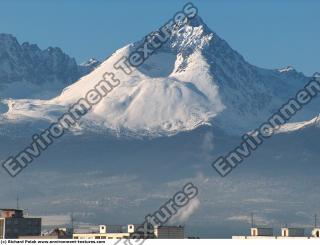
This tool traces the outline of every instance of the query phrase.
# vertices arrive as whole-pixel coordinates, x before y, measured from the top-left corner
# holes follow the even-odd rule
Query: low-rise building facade
[[[19,209],[0,209],[0,238],[5,239],[16,239],[22,236],[37,236],[41,235],[41,218],[36,218],[24,217],[23,212],[23,210]]]
[[[162,239],[184,239],[184,227],[182,226],[155,226],[154,228],[154,232],[155,238]]]

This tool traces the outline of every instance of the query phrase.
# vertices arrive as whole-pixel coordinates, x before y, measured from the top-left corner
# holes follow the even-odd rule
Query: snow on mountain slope
[[[319,116],[316,117],[308,121],[299,122],[289,123],[283,125],[275,132],[278,133],[288,133],[296,131],[303,129],[307,127],[314,126],[319,126],[320,118]]]
[[[118,74],[122,84],[117,88],[97,105],[93,109],[83,122],[82,127],[92,128],[92,124],[96,124],[103,128],[107,128],[118,132],[121,128],[134,132],[132,133],[144,132],[149,135],[167,133],[171,133],[182,130],[190,130],[196,127],[200,124],[205,123],[222,110],[223,106],[219,100],[218,91],[206,69],[205,64],[201,60],[201,54],[195,53],[190,59],[197,59],[197,66],[190,70],[186,70],[190,75],[185,74],[185,79],[181,79],[181,75],[173,73],[167,77],[157,77],[151,76],[138,70],[134,71],[132,75],[128,76]],[[45,119],[53,121],[59,113],[53,113],[57,110],[61,112],[66,111],[69,106],[83,96],[101,80],[103,73],[113,70],[113,64],[123,55],[127,55],[130,51],[130,45],[119,51],[106,61],[92,73],[84,77],[74,84],[65,89],[60,96],[48,101],[34,100],[16,100],[6,101],[9,110],[2,116],[9,120],[30,120]],[[200,71],[195,74],[195,70]]]
[[[286,66],[288,67],[285,67],[277,70],[282,73],[284,72],[288,72],[296,70],[291,66]]]
[[[92,110],[81,122],[78,129],[95,130],[110,130],[119,134],[124,133],[132,133],[136,135],[170,135],[179,132],[194,129],[200,125],[207,124],[219,127],[231,133],[238,133],[248,131],[265,120],[291,96],[301,88],[308,78],[293,69],[288,70],[269,70],[256,67],[250,64],[204,24],[199,16],[185,26],[176,31],[164,45],[158,50],[141,66],[135,69],[131,75],[127,75],[114,69],[113,65],[123,56],[127,56],[144,41],[142,40],[126,46],[116,52],[91,73],[83,77],[78,81],[64,89],[60,95],[51,100],[6,100],[2,102],[2,114],[0,118],[0,124],[4,126],[12,123],[31,121],[34,125],[37,120],[50,122],[58,118],[72,104],[82,97],[100,81],[105,72],[114,72],[121,82],[120,86],[116,88],[96,106]],[[301,114],[301,119],[308,119],[318,114],[315,108],[310,108],[310,114]]]

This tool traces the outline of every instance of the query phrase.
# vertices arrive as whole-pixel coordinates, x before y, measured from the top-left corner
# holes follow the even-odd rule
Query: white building
[[[252,228],[251,229],[251,236],[273,236],[273,228],[266,228],[258,227],[254,227]]]
[[[314,228],[312,231],[311,236],[305,236],[305,232],[304,228],[297,228],[287,227],[281,228],[281,236],[274,236],[273,233],[273,229],[271,228],[263,228],[253,227],[255,228],[251,228],[251,235],[249,236],[233,236],[232,239],[315,239],[320,237],[320,228]]]
[[[139,225],[130,224],[126,226],[99,225],[99,232],[93,233],[73,233],[73,239],[129,239],[133,237],[149,238],[170,239],[184,239],[184,227],[180,226],[155,226],[150,232],[145,228],[138,233],[136,229],[141,226]]]
[[[320,228],[314,228],[312,231],[311,235],[314,237],[315,237],[319,238],[320,236]]]
[[[117,226],[116,230],[114,226],[110,226],[110,230],[108,230],[108,226],[106,225],[100,225],[99,228],[99,233],[74,233],[73,235],[73,239],[129,239],[131,234],[133,234],[135,229],[134,230],[134,225],[130,224],[126,227],[127,228],[123,230],[124,226]]]

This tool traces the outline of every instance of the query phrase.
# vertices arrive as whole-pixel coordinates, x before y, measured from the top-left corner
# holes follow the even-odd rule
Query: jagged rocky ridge
[[[86,63],[79,65],[76,63],[75,59],[70,57],[57,47],[52,47],[42,50],[35,44],[31,44],[27,42],[20,44],[14,36],[7,34],[0,34],[0,98],[8,97],[17,98],[47,98],[49,94],[56,95],[62,88],[71,84],[94,69],[100,63],[96,60],[92,59]]]

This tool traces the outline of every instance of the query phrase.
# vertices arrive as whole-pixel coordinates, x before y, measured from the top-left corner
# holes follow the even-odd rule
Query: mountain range
[[[319,99],[315,99],[302,110],[271,139],[265,142],[262,146],[225,178],[221,178],[211,167],[212,160],[229,152],[241,142],[241,134],[257,128],[301,89],[311,78],[289,66],[283,68],[265,69],[252,65],[205,24],[199,16],[171,34],[168,41],[130,75],[125,75],[114,68],[114,63],[134,50],[144,41],[145,37],[116,51],[101,64],[93,59],[79,66],[59,49],[40,50],[35,46],[27,44],[19,45],[12,36],[2,35],[0,45],[0,55],[0,83],[1,87],[0,116],[0,159],[4,160],[11,154],[16,154],[30,143],[32,134],[40,132],[62,115],[74,103],[81,98],[100,81],[105,72],[114,72],[122,83],[98,104],[67,134],[56,142],[17,177],[13,179],[4,171],[0,171],[0,197],[8,207],[13,193],[19,192],[20,196],[35,214],[68,215],[73,211],[78,224],[122,223],[139,222],[148,213],[154,212],[160,206],[187,182],[191,181],[199,187],[199,195],[188,217],[181,222],[186,225],[188,234],[204,237],[227,237],[245,233],[250,226],[250,213],[254,211],[257,225],[279,227],[285,224],[307,227],[312,221],[313,214],[319,211],[319,197],[317,187],[320,169],[319,160]],[[41,89],[36,92],[23,90],[31,85]],[[17,88],[14,93],[10,90],[11,86]],[[60,87],[50,86],[57,83]]]
[[[15,99],[32,98],[49,98],[59,93],[66,86],[70,85],[81,77],[91,72],[99,63],[99,61],[92,59],[80,65],[76,63],[75,59],[70,57],[57,47],[52,47],[42,50],[35,44],[31,44],[27,42],[20,44],[16,38],[9,34],[0,34],[0,98],[11,98]]]

